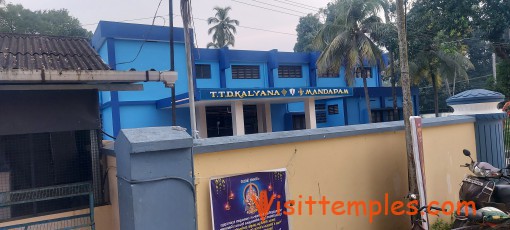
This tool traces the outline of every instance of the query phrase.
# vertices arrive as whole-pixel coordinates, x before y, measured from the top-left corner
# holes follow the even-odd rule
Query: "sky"
[[[299,16],[303,16],[309,13],[316,13],[319,8],[324,8],[330,0],[206,0],[191,0],[198,47],[203,48],[213,39],[207,32],[209,26],[205,20],[215,14],[213,8],[217,6],[222,7],[231,6],[230,17],[239,20],[240,24],[237,30],[236,41],[233,49],[250,50],[266,50],[277,49],[281,51],[292,51],[297,38],[295,29],[299,21]],[[114,21],[133,20],[129,23],[151,24],[160,0],[5,0],[9,3],[21,4],[26,8],[33,10],[59,9],[63,8],[68,9],[71,15],[79,19],[85,29],[94,32],[99,20]],[[166,20],[158,16],[155,21],[156,25],[168,25],[169,0],[163,0],[158,11],[158,15],[166,15]],[[180,15],[179,0],[174,0],[174,14],[179,14],[174,17],[174,26],[182,27],[182,19]]]

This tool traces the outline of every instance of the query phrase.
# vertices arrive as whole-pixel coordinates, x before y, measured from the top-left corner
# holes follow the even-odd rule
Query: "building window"
[[[278,67],[278,76],[281,78],[302,78],[302,70],[301,66],[294,66],[284,65]]]
[[[326,112],[322,111],[320,112],[316,112],[316,122],[319,123],[327,123],[327,121]]]
[[[330,69],[329,68],[326,72],[319,74],[318,78],[339,78],[339,74],[340,75],[338,71],[334,71]]]
[[[97,140],[97,131],[93,130],[78,131],[12,135],[0,136],[0,173],[0,192],[4,192],[51,187],[59,188],[59,186],[82,182],[92,182],[101,177],[102,172],[95,166],[99,165],[99,148]],[[12,219],[32,217],[52,213],[84,208],[88,206],[89,201],[87,196],[76,196],[51,200],[30,202],[0,208],[0,222]],[[96,204],[104,203],[102,189],[94,186],[94,198]],[[48,194],[34,191],[33,197],[47,196]],[[31,199],[26,196],[22,199]],[[96,181],[101,184],[100,180]]]
[[[355,77],[357,78],[361,78],[364,76],[361,74],[365,74],[366,78],[372,78],[371,69],[370,67],[362,67],[364,68],[357,67],[355,70]],[[362,71],[363,69],[363,73]]]
[[[316,123],[325,123],[327,122],[326,111],[326,105],[324,104],[317,104],[315,105],[316,117]]]
[[[392,108],[387,108],[385,109],[373,109],[372,112],[372,122],[375,123],[382,122],[397,121],[402,119],[402,108],[399,108],[396,114]]]
[[[196,74],[195,74],[197,79],[210,79],[211,77],[211,65],[207,64],[196,64],[195,66],[195,70]]]
[[[260,77],[260,70],[258,65],[232,65],[232,79],[259,79]]]
[[[315,110],[321,110],[321,111],[325,110],[326,107],[325,104],[315,104]]]
[[[332,115],[339,114],[339,109],[338,104],[334,104],[336,105],[328,105],[328,115]]]

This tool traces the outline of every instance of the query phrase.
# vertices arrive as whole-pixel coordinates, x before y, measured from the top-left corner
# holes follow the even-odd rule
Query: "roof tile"
[[[55,70],[110,70],[97,53],[90,45],[86,39],[82,38],[55,36],[34,35],[10,34],[0,33],[0,70],[20,69],[25,70],[34,70],[38,69]]]

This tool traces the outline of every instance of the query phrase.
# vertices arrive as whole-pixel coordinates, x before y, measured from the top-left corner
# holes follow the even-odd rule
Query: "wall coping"
[[[117,138],[117,140],[125,138],[130,147],[129,152],[132,154],[148,152],[186,148],[191,148],[193,145],[193,140],[189,134],[184,130],[186,129],[176,126],[167,126],[165,127],[152,127],[129,129],[122,129]],[[120,150],[114,144],[114,150],[116,154]]]
[[[404,130],[404,121],[395,121],[393,122],[388,122],[356,125],[342,126],[322,128],[303,130],[268,133],[263,133],[239,136],[218,137],[214,138],[198,139],[194,140],[193,154],[197,154],[224,151],[236,149],[256,147],[270,145],[307,141],[328,139],[333,138],[353,136],[378,133],[391,132]],[[447,116],[449,117],[429,118],[423,119],[423,127],[431,127],[475,122],[475,118],[471,116]]]

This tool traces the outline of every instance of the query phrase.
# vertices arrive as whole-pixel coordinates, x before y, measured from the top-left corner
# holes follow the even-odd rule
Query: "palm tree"
[[[338,0],[335,3],[337,12],[336,17],[332,22],[327,22],[323,27],[314,41],[315,45],[323,51],[317,62],[320,74],[332,70],[336,71],[340,70],[341,66],[345,66],[345,78],[348,84],[352,85],[355,79],[354,70],[358,67],[363,67],[366,62],[371,66],[376,65],[383,67],[382,52],[369,36],[373,29],[383,21],[376,15],[382,6],[383,0]],[[368,92],[366,71],[362,71],[361,76],[363,80],[365,99],[367,109],[368,121],[372,122],[369,93]]]
[[[425,80],[432,84],[434,95],[434,103],[435,117],[439,116],[438,90],[444,80],[448,83],[449,78],[455,83],[457,77],[464,78],[465,80],[469,80],[469,76],[466,71],[475,67],[466,56],[454,49],[448,49],[444,50],[440,48],[431,47],[432,48],[418,53],[410,64],[410,71],[415,81]]]
[[[231,19],[228,15],[228,13],[231,9],[231,7],[224,7],[226,8],[217,7],[213,8],[216,12],[215,17],[210,17],[207,21],[209,25],[214,24],[208,31],[208,35],[213,34],[213,42],[207,43],[207,48],[213,47],[214,48],[221,48],[227,46],[234,46],[235,42],[234,34],[236,33],[236,26],[239,26],[239,20]]]

